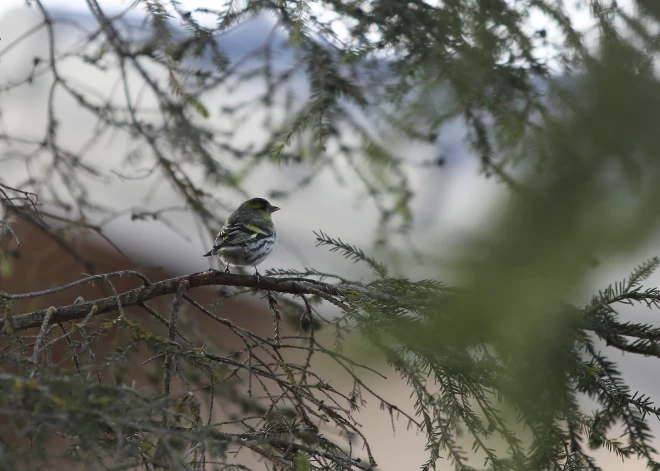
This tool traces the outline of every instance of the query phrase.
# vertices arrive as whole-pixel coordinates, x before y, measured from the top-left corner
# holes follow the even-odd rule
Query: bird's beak
[[[280,209],[280,208],[275,206],[271,206],[271,213],[274,212],[279,211]]]

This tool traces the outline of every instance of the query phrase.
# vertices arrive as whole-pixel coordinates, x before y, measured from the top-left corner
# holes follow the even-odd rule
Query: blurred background
[[[302,138],[294,143],[280,162],[259,155],[260,148],[269,146],[273,131],[305,102],[311,90],[288,39],[267,13],[234,26],[217,39],[231,62],[250,69],[250,54],[270,41],[273,70],[291,70],[291,78],[277,102],[261,109],[252,105],[262,100],[269,84],[259,76],[228,81],[199,96],[209,115],[190,118],[214,136],[204,136],[204,152],[169,135],[156,135],[164,155],[183,168],[207,194],[200,196],[213,212],[204,223],[189,209],[192,201],[154,169],[144,137],[123,125],[107,126],[87,106],[113,120],[127,119],[126,95],[139,104],[138,121],[155,129],[175,118],[160,115],[159,103],[136,68],[120,69],[108,56],[102,43],[87,40],[99,23],[84,0],[43,2],[53,22],[53,44],[38,6],[30,1],[4,0],[0,6],[0,182],[22,188],[27,182],[47,179],[39,193],[48,224],[87,256],[84,261],[46,236],[37,223],[12,221],[21,246],[6,232],[3,242],[4,258],[0,290],[13,293],[49,287],[77,279],[92,266],[99,272],[139,267],[157,280],[208,269],[209,260],[201,256],[211,247],[213,236],[233,209],[248,197],[264,197],[283,209],[275,215],[281,243],[259,270],[309,268],[369,282],[370,271],[322,248],[317,248],[313,231],[322,231],[357,246],[389,264],[394,274],[415,280],[431,277],[451,285],[466,279],[461,269],[467,242],[493,230],[511,196],[505,183],[484,174],[478,154],[471,148],[468,129],[460,119],[443,121],[434,140],[421,143],[383,124],[378,112],[348,106],[349,114],[376,135],[379,143],[399,157],[396,177],[370,178],[359,162],[341,154],[336,145],[319,153]],[[425,438],[399,425],[393,433],[389,415],[373,404],[358,415],[382,470],[417,469],[425,460]],[[583,250],[591,265],[566,301],[585,304],[596,290],[626,276],[635,265],[660,251],[654,227],[649,236],[623,250],[599,251],[599,244]],[[223,307],[223,316],[258,332],[270,332],[272,321],[264,300],[246,294]],[[650,359],[630,354],[615,353],[631,389],[655,395],[660,392],[660,380]],[[117,24],[123,36],[137,41],[150,35],[153,27],[146,16],[144,3],[125,14]],[[386,391],[388,400],[414,410],[406,384],[391,373],[385,385],[371,380]],[[74,94],[52,89],[53,77],[48,67],[51,43],[58,58],[57,73],[89,102],[83,105]],[[584,8],[569,11],[575,28],[584,32],[588,42],[594,29],[593,18]],[[629,320],[656,322],[657,312],[633,307],[620,310]],[[595,454],[604,470],[622,470],[620,458],[600,451]],[[152,80],[166,88],[169,78],[167,68],[144,64]],[[61,162],[42,149],[55,123]],[[131,6],[125,1],[99,2],[107,16],[119,15]],[[213,178],[204,175],[203,154],[211,155],[226,174],[215,169]],[[406,210],[398,213],[384,188],[399,188],[396,199],[404,195]],[[548,27],[549,35],[558,34],[540,15],[529,19],[530,30]],[[213,2],[179,1],[185,9],[214,8]],[[67,180],[61,167],[83,165],[78,178]],[[360,134],[344,129],[346,144],[362,146]],[[189,66],[210,68],[214,58],[202,55]],[[626,461],[625,470],[643,469],[643,462]],[[214,299],[213,289],[198,295],[208,303]],[[194,86],[195,76],[181,76],[182,84]],[[69,233],[83,221],[98,230],[82,229]],[[513,170],[513,175],[527,176],[525,168]],[[172,28],[185,31],[186,25],[176,21]],[[660,279],[656,274],[647,284],[659,285]],[[119,107],[123,113],[110,112],[110,107]],[[440,106],[448,102],[439,94]]]

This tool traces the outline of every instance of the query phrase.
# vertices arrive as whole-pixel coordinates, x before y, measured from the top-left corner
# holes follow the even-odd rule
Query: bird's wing
[[[216,237],[213,248],[204,256],[216,255],[221,252],[223,247],[239,246],[251,241],[257,241],[272,236],[273,234],[272,230],[261,228],[255,225],[239,223],[231,223],[223,227]]]
[[[252,241],[260,240],[271,236],[273,232],[255,225],[239,223],[225,225],[215,239],[215,246],[232,245],[240,245]]]

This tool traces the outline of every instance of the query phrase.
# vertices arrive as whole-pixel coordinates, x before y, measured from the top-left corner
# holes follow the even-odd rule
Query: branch
[[[176,292],[175,298],[172,305],[168,330],[168,337],[170,342],[174,343],[176,338],[177,331],[176,326],[179,311],[183,297],[188,288],[189,283],[188,280],[183,280],[179,285]],[[172,365],[175,361],[173,354],[167,354],[164,367],[165,371],[164,378],[164,396],[169,400],[170,391],[171,371]],[[166,420],[168,416],[164,416],[165,424],[167,424]]]
[[[210,270],[208,271],[173,278],[139,287],[116,296],[111,296],[93,301],[56,307],[56,313],[51,317],[51,322],[60,322],[83,318],[96,306],[96,315],[117,310],[121,307],[140,305],[154,298],[176,293],[180,285],[187,281],[190,289],[206,286],[223,286],[246,287],[268,291],[301,295],[316,295],[345,310],[349,307],[334,296],[343,296],[343,290],[351,290],[375,297],[379,297],[377,293],[369,291],[362,287],[350,285],[331,285],[312,280],[282,280],[272,277],[230,274]],[[40,326],[47,314],[47,308],[10,317],[11,330],[18,331]],[[0,293],[0,300],[33,297],[59,291],[59,288],[42,292],[17,295]],[[0,319],[0,330],[5,329],[7,318]],[[89,281],[100,277],[95,276],[87,279]]]

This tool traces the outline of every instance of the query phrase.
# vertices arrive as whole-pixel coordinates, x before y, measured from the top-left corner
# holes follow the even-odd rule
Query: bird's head
[[[279,210],[280,208],[272,205],[266,200],[262,198],[253,198],[246,201],[240,205],[239,209],[243,209],[252,210],[258,211],[266,215],[269,215]]]

